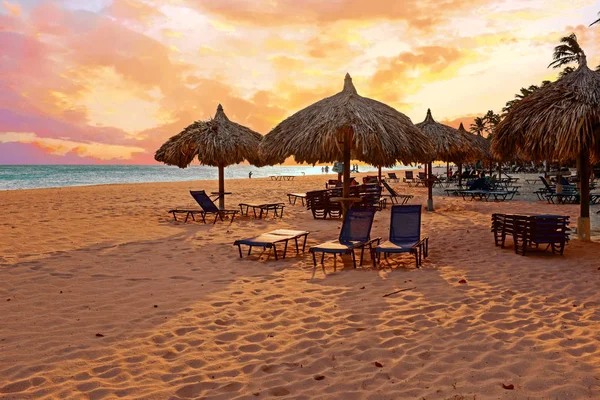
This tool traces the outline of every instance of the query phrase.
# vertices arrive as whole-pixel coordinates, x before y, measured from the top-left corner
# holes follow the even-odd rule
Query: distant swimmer
[[[249,179],[251,179],[253,174],[253,173],[251,170],[249,173]]]

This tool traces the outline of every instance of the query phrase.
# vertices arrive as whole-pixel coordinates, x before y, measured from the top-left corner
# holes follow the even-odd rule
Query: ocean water
[[[218,180],[218,170],[214,167],[196,165],[183,169],[177,167],[162,165],[0,165],[0,190],[9,190],[109,184],[130,183],[167,182],[197,180]],[[225,168],[225,179],[247,178],[251,170],[253,178],[266,177],[274,175],[322,175],[321,166],[270,166],[259,168],[248,165],[234,165]],[[359,166],[359,172],[377,171],[376,167],[368,166]],[[393,170],[401,170],[409,167],[399,166]]]

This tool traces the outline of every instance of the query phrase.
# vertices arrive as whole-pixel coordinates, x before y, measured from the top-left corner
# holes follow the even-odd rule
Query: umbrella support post
[[[225,210],[224,187],[224,167],[221,163],[218,167],[218,175],[219,197],[219,209],[223,210],[224,208]]]
[[[429,212],[434,211],[433,196],[432,186],[433,182],[432,175],[432,164],[431,162],[427,164],[427,179],[428,193],[427,208]]]
[[[581,151],[579,161],[580,195],[580,215],[577,221],[577,227],[578,239],[582,241],[590,241],[591,226],[590,225],[590,197],[589,193],[590,191],[589,178],[590,176],[589,153],[586,149]]]
[[[352,131],[350,128],[345,128],[344,136],[343,153],[343,198],[348,198],[350,190],[350,155],[351,151]],[[343,214],[345,218],[347,209],[343,206]],[[348,208],[352,205],[348,204]]]

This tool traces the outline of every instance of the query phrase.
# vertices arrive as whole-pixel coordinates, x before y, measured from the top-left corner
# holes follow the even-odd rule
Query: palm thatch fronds
[[[340,93],[317,102],[301,110],[284,120],[265,136],[261,145],[261,154],[269,164],[281,163],[287,158],[293,155],[296,162],[318,163],[340,161],[344,160],[343,145],[345,138],[350,137],[350,158],[378,166],[390,167],[400,161],[406,164],[429,159],[434,151],[431,142],[411,121],[407,116],[380,102],[360,96],[353,85],[351,77],[347,74],[345,78],[344,87]]]
[[[466,131],[461,121],[458,131],[463,135],[467,137],[477,149],[479,153],[472,160],[488,160],[492,159],[492,155],[490,149],[490,142],[479,133],[476,134]]]
[[[502,159],[510,159],[515,153],[520,153],[534,160],[554,160],[563,161],[576,159],[582,151],[589,151],[592,159],[600,160],[600,74],[589,69],[584,58],[575,71],[536,91],[519,102],[506,116],[498,126],[492,144],[492,153]]]
[[[200,164],[211,166],[222,167],[240,163],[247,160],[254,165],[259,166],[263,165],[258,153],[259,146],[263,136],[255,131],[229,120],[225,114],[221,105],[219,104],[214,118],[207,121],[196,121],[178,134],[172,137],[155,152],[155,160],[183,168],[187,167],[197,155]]]
[[[437,122],[433,119],[430,108],[428,109],[426,117],[423,122],[416,124],[430,139],[434,143],[435,155],[431,160],[435,159],[450,162],[458,163],[477,156],[480,150],[475,145],[468,137],[452,127]]]

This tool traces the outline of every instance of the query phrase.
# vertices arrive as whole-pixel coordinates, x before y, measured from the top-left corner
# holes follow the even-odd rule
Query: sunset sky
[[[400,0],[11,0],[0,0],[0,164],[39,163],[154,163],[153,153],[165,140],[196,120],[210,117],[220,102],[229,118],[265,134],[286,117],[317,100],[341,91],[345,73],[349,71],[360,94],[385,102],[409,116],[415,124],[423,120],[429,107],[437,120],[456,126],[461,120],[468,124],[489,109],[497,111],[523,87],[556,77],[558,71],[546,68],[560,37],[575,31],[592,67],[600,64],[600,25],[588,27],[600,10],[600,1],[576,0]]]

